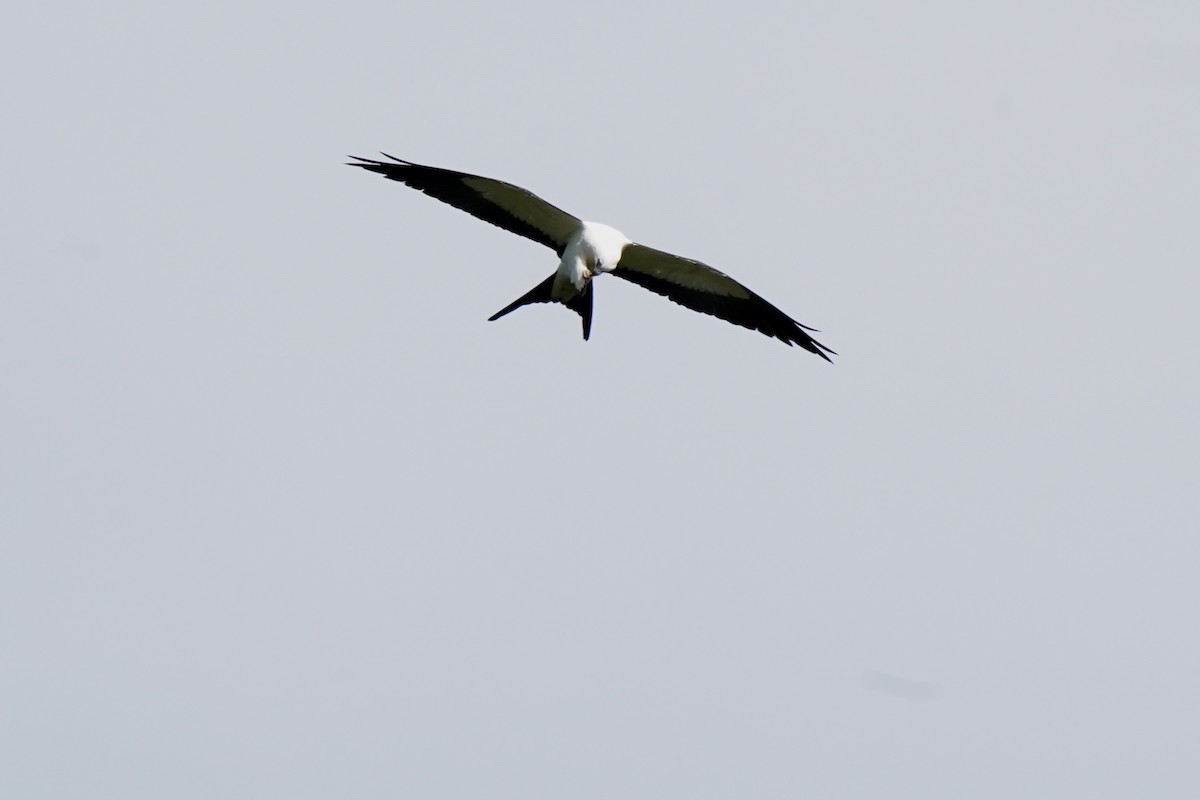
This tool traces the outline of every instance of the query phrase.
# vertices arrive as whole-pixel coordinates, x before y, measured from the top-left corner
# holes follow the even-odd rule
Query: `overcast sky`
[[[0,18],[0,796],[14,798],[939,798],[1200,797],[1200,342],[1195,311],[1200,290],[1200,5],[1181,2],[751,3],[681,14],[682,4],[442,3],[113,3],[8,4]],[[543,305],[485,321],[555,268],[554,253],[342,161],[377,151],[517,182],[581,217],[613,224],[634,239],[718,266],[820,333],[836,363],[679,307],[624,281],[600,278],[590,343],[571,312]]]

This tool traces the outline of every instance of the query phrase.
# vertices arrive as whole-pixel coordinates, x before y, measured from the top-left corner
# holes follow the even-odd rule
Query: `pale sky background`
[[[672,3],[250,3],[9,3],[0,15],[0,796],[7,798],[1023,798],[1200,797],[1200,242],[1200,5],[1182,2],[738,3],[702,12]],[[674,305],[623,280],[600,279],[592,341],[583,344],[574,314],[538,305],[491,324],[485,319],[553,270],[553,253],[342,161],[377,151],[517,182],[576,214],[727,271],[807,325],[840,354],[836,364]]]

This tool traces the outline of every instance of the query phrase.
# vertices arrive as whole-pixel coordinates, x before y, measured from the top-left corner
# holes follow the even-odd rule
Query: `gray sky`
[[[1200,557],[1197,212],[1200,207],[1200,10],[1194,2],[736,4],[736,11],[688,12],[655,3],[345,4],[316,11],[283,4],[117,3],[10,4],[0,17],[3,117],[0,177],[0,796],[18,798],[842,798],[1179,798],[1200,796]],[[576,214],[727,271],[807,325],[840,354],[835,366],[609,278],[599,281],[591,342],[568,311],[539,305],[490,324],[485,319],[553,270],[553,253],[341,161],[376,151],[519,182]]]

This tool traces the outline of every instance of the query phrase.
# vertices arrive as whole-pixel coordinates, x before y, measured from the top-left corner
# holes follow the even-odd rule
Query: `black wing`
[[[612,274],[664,296],[680,305],[777,338],[790,346],[796,344],[830,362],[827,354],[837,354],[804,332],[812,329],[800,324],[729,276],[705,264],[638,244],[629,244],[623,249],[621,257]]]
[[[550,247],[561,256],[570,237],[580,227],[580,220],[524,189],[508,183],[480,176],[416,164],[384,154],[391,162],[349,156],[356,160],[346,164],[375,172],[411,187],[487,222]]]

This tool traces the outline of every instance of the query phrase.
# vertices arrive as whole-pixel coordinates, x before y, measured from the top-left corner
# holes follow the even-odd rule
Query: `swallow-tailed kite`
[[[729,276],[705,264],[635,243],[611,226],[580,220],[520,187],[494,179],[416,164],[383,154],[390,162],[355,157],[348,163],[405,184],[487,222],[550,247],[560,256],[560,265],[550,277],[489,319],[495,320],[528,303],[558,302],[581,315],[584,340],[590,336],[592,309],[592,278],[603,273],[612,273],[693,310],[705,313],[798,346],[829,361],[828,353],[835,353],[804,332],[808,329]]]

